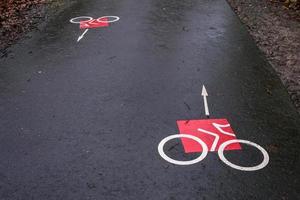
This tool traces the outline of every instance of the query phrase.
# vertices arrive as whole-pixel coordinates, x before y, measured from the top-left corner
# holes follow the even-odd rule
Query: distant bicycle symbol
[[[70,19],[70,22],[74,24],[80,24],[80,29],[85,29],[85,31],[78,37],[77,42],[78,42],[82,39],[89,29],[94,28],[105,27],[109,25],[109,23],[112,23],[118,21],[120,18],[117,16],[103,16],[96,19],[93,18],[89,16],[79,16],[81,17],[77,17]]]
[[[218,150],[218,155],[221,160],[222,161],[227,165],[235,169],[243,171],[254,171],[259,170],[265,167],[269,162],[269,156],[267,152],[264,148],[257,144],[253,142],[245,140],[237,139],[233,139],[225,142],[221,144]],[[201,161],[207,156],[208,152],[208,148],[205,142],[204,142],[199,138],[195,136],[186,134],[175,134],[166,137],[162,140],[161,141],[158,146],[158,151],[161,157],[168,162],[177,165],[190,165],[195,164]],[[240,166],[235,164],[234,164],[226,159],[224,155],[224,149],[229,145],[234,143],[241,143],[246,144],[252,146],[256,148],[262,153],[263,157],[263,161],[259,164],[255,166],[249,167]],[[173,159],[166,155],[164,151],[164,145],[169,141],[176,138],[186,138],[194,140],[202,146],[202,153],[196,158],[192,160],[186,161],[182,161]],[[223,134],[228,134],[226,135],[232,134],[221,129],[220,127],[226,127],[230,126],[229,124],[225,125],[215,124],[213,125],[218,128]],[[203,133],[207,133],[211,135],[216,135],[218,134],[202,129],[197,129]],[[219,142],[218,141],[216,136],[214,143],[215,143]]]
[[[91,23],[99,22],[100,23],[112,23],[118,21],[120,18],[117,16],[103,16],[96,19],[93,18],[88,16],[79,16],[81,17],[76,17],[71,19],[70,22],[73,23],[77,24],[90,22]]]

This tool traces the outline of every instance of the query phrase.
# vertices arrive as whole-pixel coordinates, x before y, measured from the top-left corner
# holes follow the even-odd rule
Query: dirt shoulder
[[[8,55],[7,48],[13,44],[21,38],[28,32],[38,28],[38,24],[45,21],[58,12],[67,4],[71,4],[71,0],[2,0],[0,3],[0,40],[0,58]]]
[[[287,8],[281,1],[259,0],[227,0],[234,10],[238,15],[242,22],[246,24],[251,35],[252,35],[258,46],[265,55],[270,63],[279,75],[282,81],[289,93],[291,99],[300,114],[300,8]]]

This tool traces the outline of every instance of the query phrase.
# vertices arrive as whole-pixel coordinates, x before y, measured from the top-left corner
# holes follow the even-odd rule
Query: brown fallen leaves
[[[285,0],[284,2],[284,6],[287,8],[300,9],[300,1],[298,0]]]
[[[300,22],[300,9],[296,7],[292,8],[284,4],[285,0],[227,0],[239,16],[242,22],[246,24],[250,33],[253,37],[261,51],[265,54],[270,63],[277,72],[288,91],[291,99],[300,114]],[[300,0],[293,0],[295,3],[300,1]]]
[[[281,3],[285,8],[292,9],[296,9],[294,10],[300,9],[300,0],[270,0],[268,1],[276,3]]]
[[[35,20],[37,18],[41,15],[38,8],[44,4],[48,0],[0,0],[0,39],[1,37],[0,44],[0,50],[2,50],[8,46],[14,41],[20,37],[22,33],[26,31],[32,24]]]

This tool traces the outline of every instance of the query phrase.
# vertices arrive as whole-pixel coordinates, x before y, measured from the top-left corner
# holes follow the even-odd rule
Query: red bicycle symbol
[[[195,164],[203,160],[207,155],[209,151],[215,151],[217,150],[219,158],[223,162],[227,165],[235,169],[243,171],[254,171],[262,169],[269,164],[269,156],[267,152],[264,148],[257,144],[253,142],[247,140],[239,139],[230,139],[226,141],[221,141],[220,146],[216,150],[217,145],[223,136],[223,135],[228,136],[236,136],[231,132],[227,132],[226,128],[230,127],[230,124],[224,124],[212,123],[212,125],[218,130],[213,132],[199,127],[196,129],[201,135],[206,134],[215,137],[209,150],[207,143],[201,138],[194,135],[188,134],[178,134],[170,135],[161,140],[158,146],[158,151],[161,157],[168,162],[177,165],[190,165]],[[237,165],[233,163],[226,159],[224,155],[224,151],[228,146],[232,144],[236,144],[237,143],[242,143],[254,147],[262,153],[263,157],[263,161],[259,164],[255,166],[246,167]],[[177,138],[181,138],[190,139],[197,143],[201,146],[201,154],[196,158],[192,160],[184,161],[178,160],[171,158],[165,153],[164,148],[165,144],[169,141]],[[193,120],[196,121],[202,121],[200,120]]]
[[[238,170],[245,171],[254,171],[262,169],[268,165],[269,161],[269,155],[267,151],[261,146],[253,142],[246,140],[241,139],[237,139],[227,119],[201,119],[199,120],[178,120],[177,123],[179,130],[180,134],[170,135],[161,140],[158,146],[158,152],[161,157],[166,161],[173,164],[178,165],[190,165],[195,164],[203,160],[207,155],[209,151],[217,151],[220,160],[230,167]],[[224,155],[224,150],[241,150],[240,143],[252,146],[261,152],[263,159],[261,163],[257,165],[253,166],[241,166],[233,163],[228,160]],[[165,153],[164,148],[165,144],[170,141],[170,140],[181,138],[182,144],[186,153],[201,152],[201,153],[197,158],[190,160],[177,160],[170,157]],[[209,118],[209,113],[207,101],[206,97],[209,96],[204,85],[203,84],[202,91],[202,95],[204,99],[205,114]]]
[[[103,16],[96,19],[93,18],[88,16],[79,16],[81,17],[77,17],[70,19],[70,22],[76,24],[80,24],[80,29],[85,29],[85,31],[79,37],[77,41],[78,42],[82,39],[88,30],[92,28],[106,27],[110,25],[108,24],[111,23],[118,21],[120,18],[117,16]]]

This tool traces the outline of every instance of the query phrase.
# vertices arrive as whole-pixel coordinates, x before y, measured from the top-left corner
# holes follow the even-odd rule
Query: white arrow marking
[[[203,84],[202,90],[202,94],[200,95],[202,95],[204,100],[205,114],[208,118],[209,116],[209,111],[207,102],[207,98],[208,94],[204,85]]]
[[[85,29],[85,30],[82,35],[79,36],[77,40],[78,43],[81,39],[82,39],[89,29]]]

